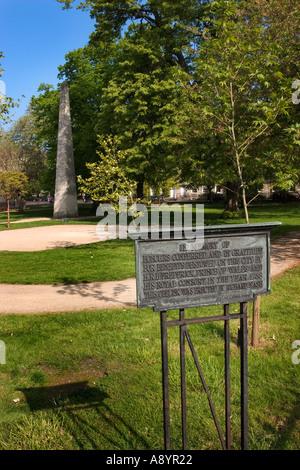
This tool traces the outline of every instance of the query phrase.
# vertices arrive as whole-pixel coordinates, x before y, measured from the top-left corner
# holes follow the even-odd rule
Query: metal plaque
[[[201,243],[197,240],[177,239],[140,239],[135,241],[136,257],[137,301],[138,308],[151,307],[157,311],[250,301],[258,296],[270,293],[270,230],[279,223],[261,224],[210,226],[204,228],[204,239]]]

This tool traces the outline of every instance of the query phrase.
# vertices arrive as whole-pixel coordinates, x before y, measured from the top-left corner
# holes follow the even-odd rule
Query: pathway
[[[22,285],[0,284],[0,313],[5,314],[14,313],[18,314],[27,313],[55,313],[73,311],[136,307],[136,283],[134,278],[121,281],[100,282],[72,285]],[[11,249],[15,250],[17,241],[12,239],[14,232],[18,232],[20,239],[21,230],[34,230],[31,235],[26,234],[26,244],[23,237],[23,250],[25,245],[30,252],[29,247],[37,249],[48,249],[40,246],[54,247],[80,243],[89,243],[95,241],[95,226],[88,225],[72,226],[64,226],[66,232],[73,235],[73,239],[63,237],[63,233],[56,228],[61,226],[41,227],[0,233],[0,243],[3,250],[4,236],[1,240],[2,233],[9,233],[11,242]],[[300,264],[300,232],[295,232],[276,239],[271,245],[271,279],[296,265]],[[9,249],[8,236],[5,247]],[[33,240],[33,232],[36,238]],[[81,231],[81,240],[79,235]]]

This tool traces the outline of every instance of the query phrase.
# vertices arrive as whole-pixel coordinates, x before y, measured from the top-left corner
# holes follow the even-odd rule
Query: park
[[[57,87],[42,83],[24,115],[13,121],[9,114],[18,104],[0,90],[0,450],[86,450],[115,451],[108,464],[123,463],[121,451],[202,450],[300,450],[299,364],[300,208],[299,109],[297,25],[299,21],[299,5],[261,2],[197,2],[124,2],[123,8],[97,0],[80,4],[95,20],[95,30],[86,46],[67,53],[59,71]],[[178,222],[186,220],[191,235],[202,225],[204,240],[189,238]],[[65,22],[75,0],[57,0],[65,9]],[[164,220],[164,210],[173,210],[171,218]],[[172,230],[164,232],[166,220]],[[182,352],[185,339],[190,348]],[[279,26],[286,34],[277,36]],[[167,243],[158,251],[163,238]]]

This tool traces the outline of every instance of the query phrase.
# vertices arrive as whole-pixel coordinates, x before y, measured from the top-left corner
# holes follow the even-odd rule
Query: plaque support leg
[[[225,367],[225,415],[226,437],[226,449],[229,450],[231,449],[231,408],[230,393],[231,395],[230,388],[230,328],[229,307],[229,303],[224,306],[224,314],[225,318],[224,325],[224,336],[225,340],[224,345]]]
[[[186,405],[186,383],[185,360],[185,333],[186,327],[182,324],[179,329],[180,329],[180,355],[181,377],[181,400],[182,422],[182,441],[183,449],[187,451],[187,428]],[[180,321],[184,321],[184,309],[180,309]]]
[[[185,333],[196,367],[204,389],[208,400],[211,411],[217,431],[221,442],[222,448],[224,450],[226,450],[226,446],[225,442],[220,425],[217,418],[215,410],[205,379],[196,354],[188,329],[186,329]]]
[[[165,450],[170,450],[170,421],[169,398],[169,390],[168,367],[168,351],[167,328],[167,312],[165,311],[160,312],[161,318],[161,340],[162,362],[162,371],[163,393],[163,403],[164,425],[164,442]]]
[[[167,311],[160,311],[161,321],[161,341],[162,363],[163,401],[164,429],[164,438],[165,450],[170,450],[170,417],[169,394],[168,357],[168,343],[167,330],[169,326],[179,326],[180,352],[181,388],[182,434],[182,439],[183,449],[187,451],[187,425],[186,402],[186,371],[185,348],[185,339],[190,349],[203,386],[206,393],[211,411],[221,443],[223,449],[231,450],[231,410],[230,397],[231,393],[230,374],[230,320],[235,319],[240,319],[240,332],[239,336],[240,354],[241,410],[241,450],[248,450],[248,345],[247,322],[247,302],[240,302],[240,314],[230,314],[229,309],[229,304],[225,304],[223,315],[201,317],[199,318],[186,319],[184,309],[179,309],[179,320],[173,320],[167,321]],[[211,397],[188,330],[188,324],[204,323],[216,321],[224,320],[224,340],[225,374],[225,426],[226,436],[223,436],[221,428],[217,418]]]
[[[241,403],[241,450],[248,450],[248,385],[248,362],[247,358],[248,352],[248,346],[247,323],[247,302],[240,303],[240,319],[241,341]]]

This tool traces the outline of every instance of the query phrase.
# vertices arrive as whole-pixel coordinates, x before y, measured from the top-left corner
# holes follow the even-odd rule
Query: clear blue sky
[[[0,50],[6,58],[0,60],[1,68],[5,70],[0,80],[5,81],[6,94],[15,100],[23,98],[19,108],[14,108],[12,119],[16,119],[25,113],[31,97],[37,94],[37,89],[42,82],[56,86],[58,82],[57,76],[58,72],[58,66],[64,64],[66,54],[70,51],[84,46],[89,41],[89,36],[94,29],[94,21],[90,18],[89,13],[74,8],[70,10],[62,10],[62,5],[55,0],[0,0]]]

